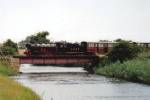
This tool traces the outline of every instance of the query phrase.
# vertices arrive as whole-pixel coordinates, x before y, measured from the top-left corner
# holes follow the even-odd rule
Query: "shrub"
[[[142,51],[141,49],[142,48],[137,45],[133,43],[129,43],[128,41],[122,41],[120,42],[119,42],[115,45],[114,46],[110,52],[109,52],[107,56],[108,56],[108,59],[112,62],[120,61],[122,63],[127,60],[132,59],[135,57],[137,57],[138,53]]]
[[[150,84],[150,59],[145,59],[137,58],[132,60],[126,61],[123,63],[118,62],[108,65],[104,67],[103,68],[99,67],[96,72],[98,74],[100,74],[108,76],[120,78],[127,79],[127,80],[141,82]]]
[[[12,40],[9,39],[5,42],[4,42],[2,47],[0,47],[0,53],[2,53],[2,55],[14,55],[18,53],[18,49],[17,44],[12,41]]]

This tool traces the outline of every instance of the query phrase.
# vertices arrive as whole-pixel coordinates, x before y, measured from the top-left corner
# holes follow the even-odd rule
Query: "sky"
[[[9,38],[16,42],[18,42],[26,38],[27,36],[32,35],[40,31],[48,31],[50,34],[48,38],[52,41],[59,41],[64,40],[72,42],[89,41],[110,40],[114,40],[118,38],[129,40],[145,42],[150,42],[150,0],[0,0],[0,42],[4,42]]]

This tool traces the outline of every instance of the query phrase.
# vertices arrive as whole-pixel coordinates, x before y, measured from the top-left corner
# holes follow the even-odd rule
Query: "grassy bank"
[[[0,61],[0,75],[11,76],[12,75],[16,75],[18,73],[17,70],[12,67],[9,67],[11,66],[7,63],[1,63]]]
[[[130,60],[126,61],[123,63],[118,62],[104,66],[105,67],[100,67],[100,66],[96,69],[96,73],[99,74],[107,76],[119,78],[135,82],[146,83],[146,84],[150,84],[150,58],[149,54],[145,53],[144,54],[140,54],[137,58]]]
[[[17,71],[9,66],[10,65],[5,63],[5,64],[0,63],[0,100],[40,100],[40,97],[37,95],[30,89],[26,87],[25,87],[18,83],[8,77],[8,76],[12,75],[17,74]]]

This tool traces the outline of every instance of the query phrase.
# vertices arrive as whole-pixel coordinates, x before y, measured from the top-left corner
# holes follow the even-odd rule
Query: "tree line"
[[[4,42],[0,48],[0,55],[11,56],[19,54],[18,53],[18,49],[25,49],[25,45],[29,43],[35,44],[50,43],[50,41],[51,40],[47,39],[47,37],[50,33],[47,31],[41,31],[43,32],[39,32],[33,35],[29,36],[26,37],[24,41],[23,39],[22,41],[18,43],[18,46],[17,43],[14,42],[10,39],[6,40],[6,42]]]
[[[115,44],[110,52],[108,52],[107,57],[107,61],[105,58],[105,61],[113,62],[118,61],[122,62],[126,60],[131,59],[135,57],[136,57],[137,54],[142,50],[140,46],[139,47],[136,43],[132,43],[131,45],[131,41],[126,41],[121,39],[118,39],[114,41],[118,43],[116,44]],[[35,44],[50,43],[50,40],[46,38],[50,33],[47,31],[42,31],[40,32],[35,33],[37,34],[31,35],[26,37],[25,40],[23,40],[17,44],[17,43],[14,42],[10,39],[9,39],[5,42],[4,42],[0,48],[0,55],[14,55],[18,54],[18,48],[21,49],[25,49],[25,45],[29,43]],[[108,40],[104,40],[102,41],[106,41]]]

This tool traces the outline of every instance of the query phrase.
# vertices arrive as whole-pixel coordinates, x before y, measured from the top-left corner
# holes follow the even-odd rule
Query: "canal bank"
[[[18,73],[17,70],[16,70],[9,66],[10,65],[6,63],[4,64],[0,63],[0,100],[40,100],[40,97],[37,95],[30,89],[21,85],[20,83],[16,82],[8,77],[11,75],[14,75]]]
[[[99,67],[96,68],[95,73],[101,75],[117,78],[123,79],[128,81],[142,83],[150,85],[150,54],[148,53],[143,53],[141,54],[137,57],[131,60],[125,61],[123,63],[117,62],[109,64],[105,64],[105,66],[102,66],[100,63]]]
[[[36,66],[26,65],[21,67],[21,71],[24,73],[20,75],[12,77],[14,79],[24,85],[30,88],[40,95],[40,97],[44,100],[94,100],[149,100],[150,96],[150,86],[124,81],[112,78],[108,78],[103,76],[86,74],[83,68],[77,67],[72,68],[48,66],[47,67],[43,66]],[[58,73],[42,73],[42,71],[54,71]],[[31,70],[34,71],[41,71],[41,73],[36,74],[31,73]],[[77,73],[68,73],[69,70],[69,72],[73,71]],[[79,71],[80,73],[77,72]]]

